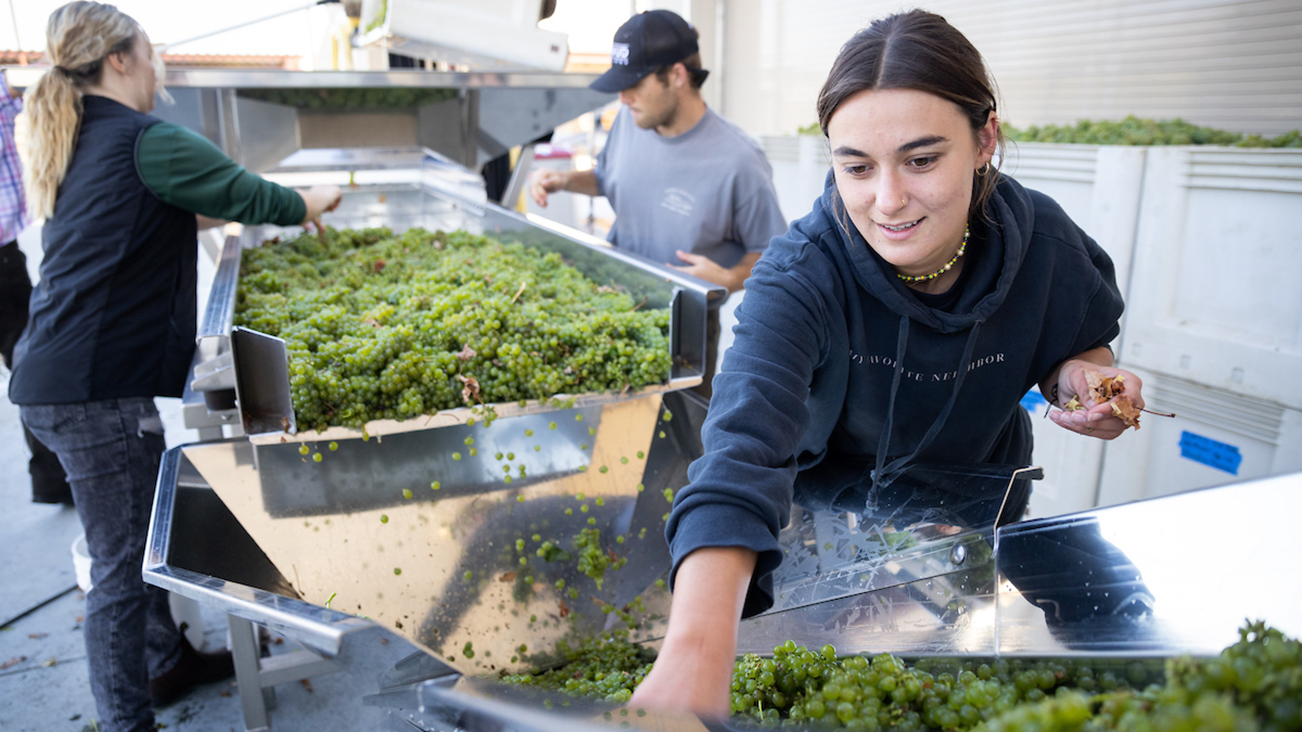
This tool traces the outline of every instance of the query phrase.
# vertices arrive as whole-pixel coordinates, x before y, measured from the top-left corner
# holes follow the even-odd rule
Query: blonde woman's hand
[[[322,214],[334,210],[340,204],[342,193],[338,186],[330,185],[318,185],[305,190],[297,191],[304,201],[306,208],[306,214],[301,224],[306,227],[310,224],[318,232],[324,232],[324,227],[320,220]]]

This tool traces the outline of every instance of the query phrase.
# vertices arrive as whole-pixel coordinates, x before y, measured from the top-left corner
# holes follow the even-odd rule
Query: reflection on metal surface
[[[743,624],[742,644],[746,650],[766,653],[784,640],[818,638],[847,652],[888,650],[913,653],[973,653],[994,646],[994,612],[975,612],[992,607],[995,590],[993,556],[994,528],[1009,504],[1020,512],[1029,496],[1029,481],[1042,475],[1038,468],[917,464],[909,467],[887,484],[873,487],[871,480],[831,482],[825,490],[805,490],[789,524],[778,536],[784,562],[773,575],[775,603],[767,615]]]
[[[1263,620],[1295,638],[1302,634],[1302,589],[1295,580],[1302,564],[1292,549],[1296,516],[1302,515],[1302,472],[1005,527],[999,537],[1000,597],[1000,652],[1006,654],[1039,654],[1048,641],[1068,655],[1130,654],[1160,656],[1183,652],[1211,656],[1238,639],[1237,630],[1246,618]]]
[[[585,638],[623,625],[614,612],[640,596],[647,607],[639,639],[662,633],[668,594],[655,585],[670,566],[662,535],[664,518],[671,506],[664,493],[682,487],[704,410],[690,397],[671,392],[609,404],[497,419],[490,427],[462,425],[334,443],[312,442],[259,445],[256,471],[248,455],[249,445],[229,442],[185,447],[184,454],[293,589],[310,602],[365,616],[394,631],[463,672],[484,674],[548,663],[557,640]],[[600,582],[580,571],[574,537],[587,528],[599,530],[603,552],[628,559],[627,567],[608,570]],[[542,543],[550,541],[557,548],[549,554]]]

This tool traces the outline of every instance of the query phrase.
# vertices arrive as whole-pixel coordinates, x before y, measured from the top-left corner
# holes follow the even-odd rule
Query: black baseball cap
[[[696,32],[680,15],[668,10],[659,9],[646,11],[632,17],[619,28],[614,37],[611,57],[612,67],[590,84],[590,88],[601,92],[616,93],[632,87],[658,68],[679,62],[699,51]],[[698,73],[703,77],[706,72],[702,71]]]

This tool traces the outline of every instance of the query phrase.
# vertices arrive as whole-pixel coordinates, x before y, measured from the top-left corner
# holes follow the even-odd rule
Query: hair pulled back
[[[144,35],[139,23],[112,5],[90,2],[71,2],[54,11],[47,22],[47,53],[54,67],[27,90],[24,96],[24,115],[27,119],[25,144],[20,146],[24,165],[24,176],[29,208],[35,218],[48,218],[53,212],[58,189],[64,178],[73,152],[82,114],[82,93],[84,88],[100,82],[106,58],[115,53],[130,53],[138,39],[143,43]]]
[[[966,37],[939,15],[921,10],[914,10],[882,18],[856,33],[842,48],[818,97],[817,108],[821,130],[826,138],[830,119],[846,100],[861,91],[899,89],[910,89],[929,93],[955,103],[967,118],[974,135],[986,124],[997,103],[993,80],[988,73],[982,56]],[[974,174],[973,198],[969,212],[981,211],[993,192],[998,175],[993,168],[983,175]],[[1002,132],[996,130],[997,148],[1002,149],[1004,142]]]

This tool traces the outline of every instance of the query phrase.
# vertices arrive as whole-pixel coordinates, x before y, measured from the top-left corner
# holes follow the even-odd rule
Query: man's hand
[[[530,177],[529,193],[533,200],[541,207],[546,208],[548,204],[548,198],[550,194],[564,190],[568,179],[567,173],[562,171],[548,170],[539,170]]]
[[[304,201],[306,208],[306,214],[301,224],[306,228],[311,225],[319,234],[323,234],[325,229],[320,220],[322,214],[336,209],[340,202],[342,194],[339,186],[327,185],[316,185],[305,191],[301,190],[297,191]]]
[[[688,265],[676,265],[668,262],[669,267],[724,287],[731,293],[742,289],[745,280],[749,277],[754,264],[761,255],[757,252],[747,253],[735,267],[723,268],[705,256],[677,250],[676,255]]]
[[[1128,425],[1113,413],[1109,401],[1095,406],[1089,396],[1089,388],[1085,374],[1085,370],[1093,370],[1109,377],[1122,377],[1125,388],[1124,394],[1137,409],[1142,409],[1145,403],[1142,396],[1142,380],[1137,375],[1125,370],[1080,359],[1073,359],[1063,363],[1059,370],[1056,384],[1059,406],[1067,404],[1074,396],[1085,409],[1069,411],[1058,409],[1051,409],[1048,416],[1055,424],[1079,434],[1109,440],[1116,438],[1126,430]]]

